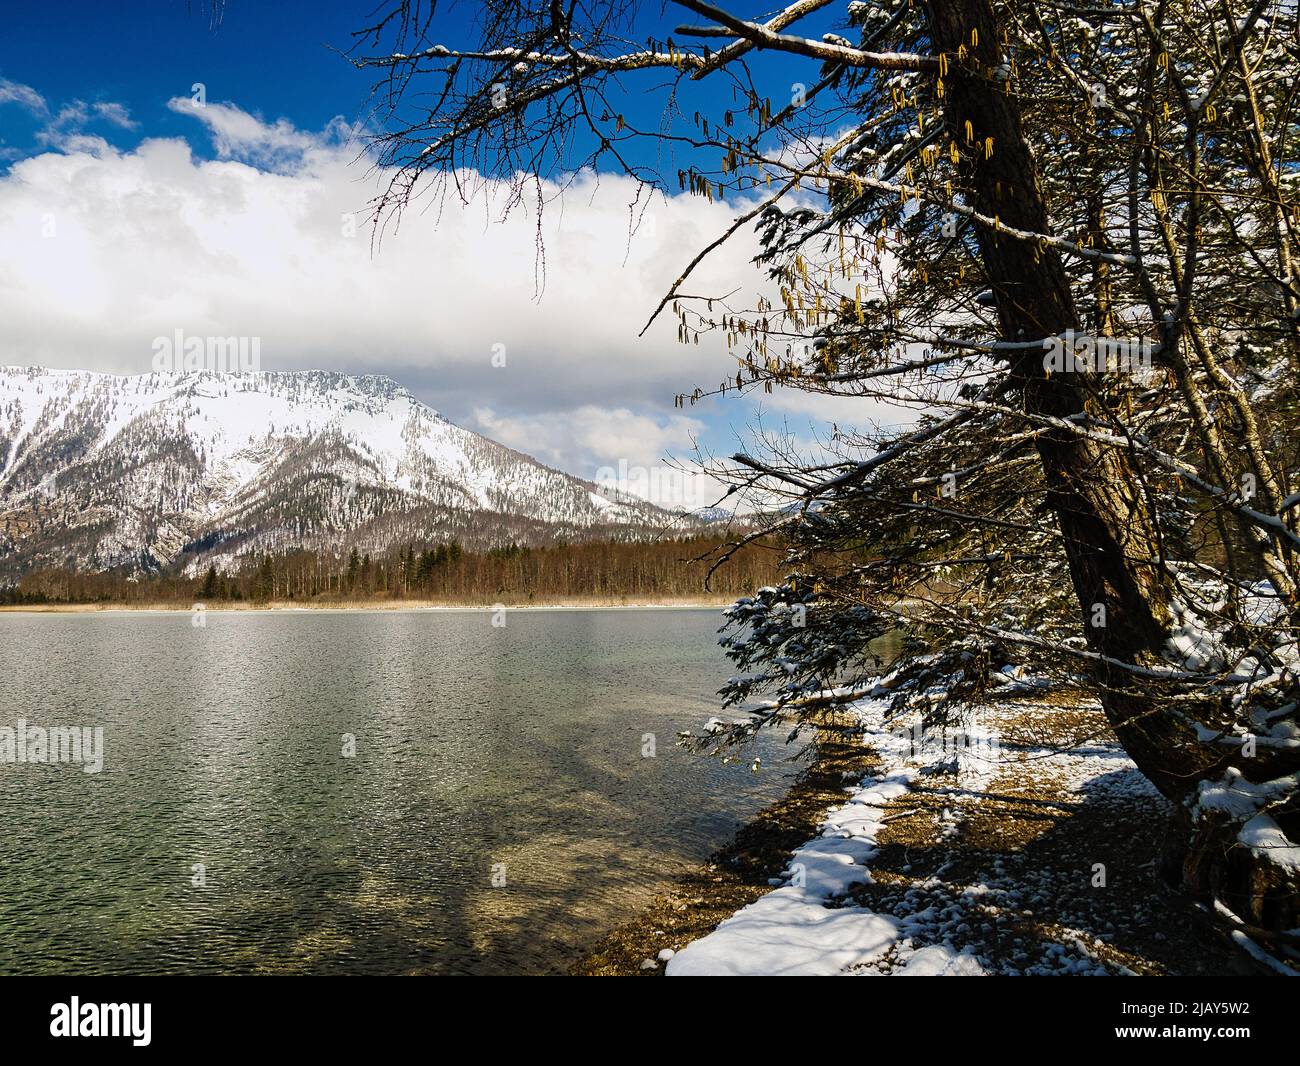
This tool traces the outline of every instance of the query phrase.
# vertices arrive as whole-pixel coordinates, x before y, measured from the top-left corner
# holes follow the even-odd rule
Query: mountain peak
[[[682,521],[642,501],[605,491],[447,421],[390,377],[325,371],[159,372],[128,376],[34,367],[0,369],[0,577],[9,578],[40,566],[139,570],[227,563],[241,554],[299,547],[343,550],[349,544],[380,548],[396,541],[450,539],[487,547],[504,539],[536,540],[643,532]]]

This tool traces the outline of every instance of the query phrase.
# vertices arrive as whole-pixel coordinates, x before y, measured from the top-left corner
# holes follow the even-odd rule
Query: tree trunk
[[[1066,431],[1048,430],[1036,438],[1049,504],[1057,517],[1090,650],[1120,662],[1142,664],[1165,645],[1171,624],[1168,590],[1155,560],[1159,546],[1153,518],[1127,457],[1120,450]],[[1205,778],[1219,775],[1234,761],[1201,743],[1162,697],[1156,683],[1102,662],[1098,677],[1102,706],[1121,743],[1142,772],[1175,804],[1179,839],[1171,841],[1184,884],[1203,898],[1230,884],[1241,915],[1256,924],[1280,928],[1295,924],[1295,889],[1289,905],[1281,905],[1270,862],[1254,862],[1254,853],[1203,819],[1193,827],[1187,804]],[[1047,234],[1051,231],[1035,161],[1024,138],[1018,103],[1006,90],[999,29],[990,0],[929,3],[928,17],[935,49],[949,56],[950,74],[945,80],[944,121],[949,136],[961,148],[973,209],[1018,229]],[[982,262],[996,299],[1003,339],[1030,340],[1080,330],[1080,320],[1059,252],[980,224],[977,236]],[[1063,418],[1091,409],[1098,402],[1088,374],[1046,374],[1041,351],[1031,350],[1013,359],[1008,370],[1027,414]],[[1258,759],[1249,777],[1262,781]],[[1100,604],[1103,624],[1093,625]]]

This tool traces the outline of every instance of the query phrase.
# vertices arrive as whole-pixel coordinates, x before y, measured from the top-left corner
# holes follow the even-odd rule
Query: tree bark
[[[1132,467],[1122,450],[1054,428],[1038,435],[1037,446],[1050,505],[1057,517],[1089,648],[1110,660],[1138,664],[1152,660],[1167,642],[1171,624],[1169,594],[1155,560],[1160,550],[1154,519]],[[1203,897],[1229,889],[1242,917],[1273,929],[1295,919],[1294,888],[1287,906],[1269,862],[1252,862],[1253,853],[1204,820],[1193,826],[1187,802],[1203,779],[1220,774],[1234,761],[1201,743],[1154,683],[1102,662],[1098,678],[1102,706],[1121,743],[1138,767],[1175,806],[1178,832],[1171,842],[1184,885]],[[1021,230],[1049,234],[1051,229],[1036,163],[1025,139],[1018,102],[1007,91],[1000,30],[990,0],[929,3],[926,7],[934,48],[950,58],[943,102],[946,131],[960,149],[974,210]],[[1031,340],[1081,330],[1080,318],[1059,253],[984,225],[977,230],[981,259],[995,297],[1003,340]],[[1065,418],[1096,407],[1096,392],[1088,374],[1046,374],[1040,351],[1031,350],[1010,362],[1009,374],[1027,414]],[[1096,604],[1104,608],[1104,625],[1092,625]]]

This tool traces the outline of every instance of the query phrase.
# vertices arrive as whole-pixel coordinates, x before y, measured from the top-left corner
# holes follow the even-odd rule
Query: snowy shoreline
[[[999,699],[969,715],[962,728],[967,739],[954,750],[917,731],[915,710],[887,720],[881,690],[846,707],[863,726],[862,745],[876,756],[869,774],[842,772],[841,798],[819,809],[802,844],[788,843],[761,874],[768,886],[721,911],[708,896],[734,900],[744,879],[727,854],[658,905],[590,962],[586,972],[694,975],[846,975],[850,976],[985,975],[1259,975],[1269,969],[1246,944],[1230,942],[1207,909],[1180,896],[1158,876],[1150,860],[1171,809],[1114,738],[1096,701],[1083,691],[1027,691],[1027,685],[1006,684]]]
[[[881,769],[865,777],[843,805],[828,811],[819,835],[795,850],[781,876],[787,880],[667,960],[667,976],[760,975],[829,976],[875,960],[891,950],[908,952],[905,960],[891,972],[895,975],[981,975],[985,972],[972,954],[940,943],[911,950],[909,940],[914,923],[858,906],[832,907],[829,902],[847,895],[852,886],[871,883],[870,863],[876,856],[887,805],[906,794],[922,771],[912,758],[914,741],[908,734],[886,726],[886,700],[867,697],[850,706],[865,730],[862,743],[873,748],[881,758]]]

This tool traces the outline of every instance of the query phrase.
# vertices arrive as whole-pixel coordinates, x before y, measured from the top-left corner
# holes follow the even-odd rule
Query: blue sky
[[[79,0],[59,5],[55,14],[46,3],[19,0],[6,4],[4,35],[0,42],[0,77],[36,88],[49,100],[121,103],[151,136],[188,136],[185,122],[166,109],[166,101],[202,81],[211,98],[232,101],[248,112],[286,119],[301,129],[319,129],[336,116],[352,120],[364,117],[372,76],[351,66],[339,53],[353,46],[352,34],[366,23],[374,0],[275,0],[226,0],[217,26],[196,0],[192,8],[182,0],[133,0],[128,5]],[[473,43],[480,11],[473,2],[439,3],[432,37],[452,45]],[[777,98],[785,95],[788,84],[815,73],[815,63],[767,52],[751,59],[752,68]],[[627,32],[637,42],[654,33],[660,40],[680,22],[701,20],[684,9],[672,8],[664,16],[658,3],[640,5],[645,12]],[[40,124],[30,116],[8,113],[0,130],[0,145],[11,152],[37,149]],[[650,127],[661,114],[657,98],[639,91],[648,81],[641,80],[619,99],[619,109]],[[683,87],[682,107],[713,102],[721,82]],[[119,147],[131,143],[123,132],[103,123],[96,130]],[[834,25],[829,15],[808,27]],[[195,144],[195,153],[203,154],[206,146]],[[648,145],[642,161],[653,158]]]
[[[150,339],[173,331],[261,336],[264,369],[324,368],[389,374],[452,419],[585,477],[620,463],[652,465],[667,453],[685,457],[694,437],[713,450],[730,452],[756,419],[757,399],[737,398],[677,412],[673,393],[717,384],[733,364],[710,343],[688,352],[673,344],[670,325],[641,341],[635,335],[666,284],[735,209],[680,196],[659,201],[651,232],[627,243],[627,206],[633,186],[615,175],[588,176],[546,212],[546,290],[539,296],[531,214],[494,226],[485,202],[449,205],[411,220],[375,253],[366,238],[339,240],[340,217],[362,212],[376,181],[342,131],[364,115],[371,78],[336,55],[369,13],[369,3],[257,3],[229,0],[215,29],[204,11],[166,0],[119,5],[80,1],[62,4],[8,3],[0,46],[0,219],[15,238],[0,249],[0,360],[131,373],[149,370]],[[808,436],[824,419],[853,420],[852,405],[779,394],[767,399],[763,424]],[[722,286],[763,284],[747,265],[753,242],[746,237],[718,257],[703,280]],[[755,66],[778,98],[793,81],[815,78],[815,64],[775,57]],[[471,38],[474,4],[440,7],[436,37],[453,45]],[[652,95],[627,95],[625,113],[649,124],[659,115]],[[683,18],[650,5],[651,19],[634,36],[665,32]],[[187,105],[195,82],[204,84],[208,107],[200,111]],[[507,366],[492,366],[488,354],[503,345]]]
[[[4,36],[0,40],[0,76],[35,87],[51,100],[120,101],[151,134],[185,136],[189,131],[165,106],[166,99],[188,91],[193,82],[206,82],[214,98],[235,100],[247,110],[289,119],[302,128],[319,129],[336,114],[355,115],[365,101],[367,82],[329,47],[345,48],[367,3],[264,2],[229,0],[219,26],[211,29],[206,13],[178,0],[132,0],[128,5],[79,0],[57,5],[20,0],[6,4]],[[8,145],[31,149],[37,124],[6,112],[3,129]],[[109,139],[121,144],[130,142],[108,130]]]

